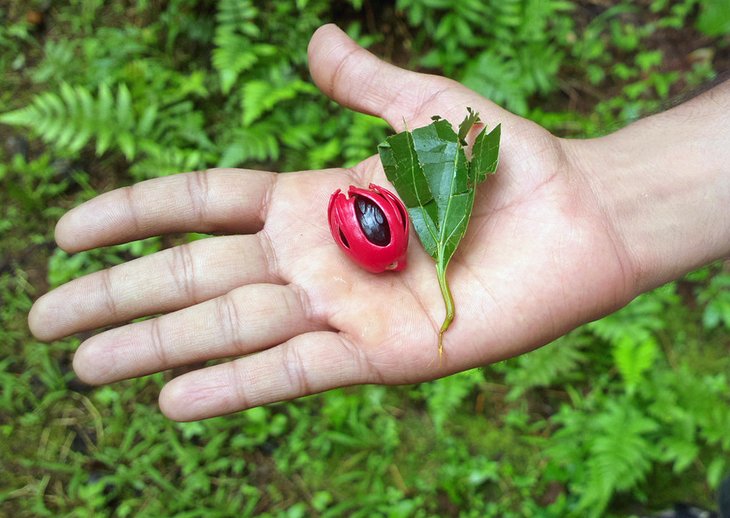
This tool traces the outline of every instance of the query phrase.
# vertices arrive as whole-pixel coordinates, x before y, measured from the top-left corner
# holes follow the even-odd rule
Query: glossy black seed
[[[369,242],[379,246],[385,246],[389,244],[391,239],[390,230],[387,222],[381,209],[367,198],[359,197],[355,200],[357,209],[356,213],[359,224]]]

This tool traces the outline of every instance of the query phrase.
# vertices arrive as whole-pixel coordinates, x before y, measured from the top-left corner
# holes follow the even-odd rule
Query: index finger
[[[278,175],[270,172],[235,169],[213,169],[153,179],[105,193],[71,210],[62,217],[56,227],[56,240],[60,247],[71,252],[126,242],[171,232],[253,233],[261,229],[265,220],[268,203]]]

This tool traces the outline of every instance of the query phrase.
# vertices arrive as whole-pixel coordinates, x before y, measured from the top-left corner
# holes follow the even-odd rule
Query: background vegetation
[[[730,65],[730,6],[727,0],[644,0],[639,2],[598,0],[354,0],[168,0],[6,0],[0,4],[0,255],[0,508],[7,516],[445,516],[622,516],[649,514],[683,500],[713,508],[714,490],[730,468],[730,267],[717,263],[643,296],[618,313],[580,328],[546,348],[512,360],[420,386],[352,388],[197,423],[173,424],[158,412],[155,396],[171,372],[93,389],[78,382],[70,369],[72,353],[82,337],[42,345],[29,336],[25,320],[33,298],[71,278],[199,236],[173,236],[67,256],[52,241],[53,224],[65,210],[101,192],[144,178],[217,165],[288,171],[353,163],[371,154],[388,130],[382,121],[343,110],[316,92],[306,70],[306,44],[316,26],[335,20],[364,46],[400,65],[449,75],[519,114],[530,117],[560,135],[581,137],[606,133],[677,100]]]

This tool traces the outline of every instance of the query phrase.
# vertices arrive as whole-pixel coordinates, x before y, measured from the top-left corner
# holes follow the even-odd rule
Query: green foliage
[[[625,383],[627,392],[632,395],[636,388],[643,380],[646,372],[653,367],[659,355],[659,347],[655,339],[649,338],[641,341],[637,341],[633,339],[625,339],[619,340],[613,350],[614,360],[615,364]]]
[[[730,34],[730,9],[727,0],[705,0],[699,3],[701,11],[697,23],[697,28],[701,31],[709,36],[717,36]]]
[[[313,104],[302,100],[318,93],[315,87],[301,78],[306,46],[301,37],[286,41],[291,45],[300,42],[301,46],[282,55],[281,30],[296,16],[303,32],[312,30],[322,22],[317,15],[325,4],[314,2],[306,6],[293,2],[279,3],[275,12],[264,15],[252,2],[220,1],[212,24],[200,23],[193,37],[213,45],[211,56],[203,60],[183,47],[176,53],[171,46],[181,38],[179,23],[188,28],[195,1],[177,0],[145,30],[135,26],[101,27],[82,39],[45,42],[45,57],[30,75],[38,83],[59,81],[60,86],[37,94],[25,107],[2,114],[1,123],[30,127],[33,133],[66,154],[76,155],[93,139],[98,155],[119,151],[131,165],[129,170],[136,179],[213,166],[235,166],[244,163],[268,164],[279,159],[284,149],[292,158],[280,164],[285,167],[303,169],[310,154],[297,151],[331,142],[337,128],[324,122],[327,110],[321,97]],[[324,166],[342,155],[340,145],[317,161]],[[212,83],[202,68],[210,58],[220,80]],[[170,53],[161,53],[155,46],[168,46]],[[315,139],[306,141],[302,135],[316,135]]]
[[[421,393],[427,403],[427,407],[436,431],[442,432],[449,419],[461,406],[474,389],[484,382],[484,375],[479,369],[473,369],[446,378],[421,385]]]
[[[343,151],[343,155],[345,159],[344,166],[349,167],[353,166],[366,158],[372,154],[372,148],[368,146],[370,142],[376,141],[380,142],[384,140],[386,136],[386,128],[389,126],[383,120],[376,117],[360,114],[355,114],[351,124],[347,124],[345,129],[346,135],[342,143]]]
[[[546,346],[511,360],[505,366],[505,380],[511,388],[509,399],[517,399],[530,389],[540,387],[548,387],[562,381],[567,381],[580,365],[588,360],[588,356],[584,350],[590,342],[585,335],[575,332],[561,338]]]
[[[632,488],[645,479],[649,471],[656,447],[649,435],[657,429],[657,423],[642,415],[633,405],[621,400],[610,400],[604,404],[600,413],[580,412],[564,407],[553,419],[553,423],[562,427],[552,437],[547,453],[557,462],[563,464],[570,473],[571,488],[579,497],[576,511],[594,516],[600,516],[615,492]]]
[[[277,50],[275,46],[263,43],[254,43],[254,39],[260,35],[260,30],[255,21],[259,11],[250,1],[222,0],[218,4],[217,23],[214,41],[216,48],[213,52],[213,64],[220,74],[221,87],[222,93],[229,94],[239,75],[253,67],[261,57],[276,55]]]
[[[550,422],[559,429],[550,437],[547,451],[556,467],[557,478],[568,483],[577,496],[576,507],[583,513],[601,515],[614,493],[630,490],[643,493],[643,484],[653,464],[671,463],[673,472],[679,474],[685,472],[700,459],[709,459],[711,465],[717,466],[724,455],[712,452],[726,451],[728,442],[726,431],[730,423],[727,379],[723,376],[696,376],[685,363],[674,370],[660,369],[653,372],[638,387],[635,394],[612,395],[598,388],[585,397],[575,394],[575,406],[563,405]],[[716,467],[706,472],[707,481],[716,487],[723,467]]]
[[[346,5],[328,0],[192,0],[103,2],[98,0],[34,1],[8,0],[0,8],[0,341],[4,354],[0,362],[0,507],[4,514],[22,516],[451,516],[536,517],[649,515],[681,499],[712,507],[713,489],[730,470],[730,359],[726,349],[730,324],[730,282],[726,263],[703,268],[682,281],[642,296],[621,311],[576,330],[547,347],[494,366],[411,387],[356,387],[198,423],[172,423],[161,415],[155,400],[167,373],[96,388],[83,386],[70,368],[78,338],[41,345],[28,334],[26,320],[33,298],[73,278],[156,251],[180,239],[160,238],[70,255],[53,244],[53,227],[63,211],[103,191],[144,178],[218,165],[291,170],[358,164],[387,136],[386,122],[336,107],[313,89],[306,66],[306,46],[313,29],[332,18],[377,54],[451,76],[563,136],[595,136],[622,126],[715,76],[714,66],[727,58],[726,39],[710,37],[725,32],[724,0],[653,0],[648,8],[633,2],[604,3],[557,0],[399,0],[394,7],[352,0]]]
[[[398,0],[396,6],[406,14],[410,23],[422,30],[423,36],[416,39],[417,45],[434,45],[419,61],[423,66],[440,69],[480,93],[520,114],[527,114],[529,98],[535,94],[548,94],[557,88],[557,73],[563,60],[565,45],[569,43],[573,28],[570,12],[573,4],[560,0],[538,1],[533,0],[483,1],[476,0],[460,1]]]
[[[99,88],[98,95],[94,96],[86,89],[79,86],[75,88],[64,82],[60,88],[60,95],[50,92],[44,92],[35,97],[30,105],[20,110],[3,114],[0,118],[1,123],[31,127],[43,140],[59,149],[73,153],[82,149],[93,135],[96,139],[96,151],[100,156],[112,145],[120,149],[129,160],[133,159],[137,152],[134,134],[138,138],[144,138],[150,135],[157,113],[157,106],[150,106],[142,113],[135,114],[129,89],[121,84],[114,96],[108,86],[103,85]]]
[[[312,85],[303,81],[296,80],[277,87],[270,84],[264,81],[251,81],[244,85],[242,93],[243,122],[244,126],[249,126],[267,112],[271,111],[276,105],[283,101],[294,99],[300,92],[313,93],[317,93],[317,89]]]
[[[565,397],[558,398],[559,411],[545,422],[551,431],[545,447],[550,460],[547,472],[550,478],[567,485],[572,496],[568,503],[575,514],[601,516],[616,493],[631,492],[639,499],[646,498],[648,478],[665,465],[679,476],[706,462],[702,476],[715,488],[727,467],[723,460],[727,454],[727,433],[730,416],[727,381],[730,363],[720,370],[720,374],[700,374],[685,360],[676,365],[670,364],[663,344],[689,340],[683,321],[688,310],[683,306],[675,285],[671,284],[640,297],[618,312],[589,324],[546,347],[495,367],[511,388],[510,399],[529,397],[532,390],[546,387],[565,391]],[[689,277],[698,284],[698,293],[715,293],[714,283],[722,284],[722,275],[710,276],[711,269],[705,269]]]
[[[623,379],[628,393],[632,394],[643,379],[645,373],[652,368],[659,355],[659,345],[654,335],[666,327],[665,312],[667,308],[679,302],[670,284],[652,293],[640,296],[625,308],[605,318],[587,325],[587,328],[611,345],[615,366]]]
[[[713,329],[723,327],[727,330],[730,330],[730,272],[725,271],[721,271],[710,277],[707,286],[698,292],[698,302],[705,304],[705,308],[703,314],[703,324],[709,329]]]

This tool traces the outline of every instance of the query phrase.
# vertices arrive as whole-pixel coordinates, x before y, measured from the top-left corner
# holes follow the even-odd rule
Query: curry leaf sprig
[[[495,173],[498,161],[501,124],[488,133],[486,127],[478,134],[472,146],[471,161],[466,156],[466,137],[473,125],[480,122],[478,114],[468,107],[468,114],[455,133],[448,121],[437,116],[433,117],[430,125],[390,136],[377,147],[387,178],[394,186],[407,208],[415,229],[426,251],[435,260],[438,280],[446,309],[446,316],[440,329],[438,343],[439,357],[443,352],[443,336],[453,320],[455,312],[454,302],[446,276],[447,267],[466,231],[473,207],[477,185],[485,180],[488,174]]]

